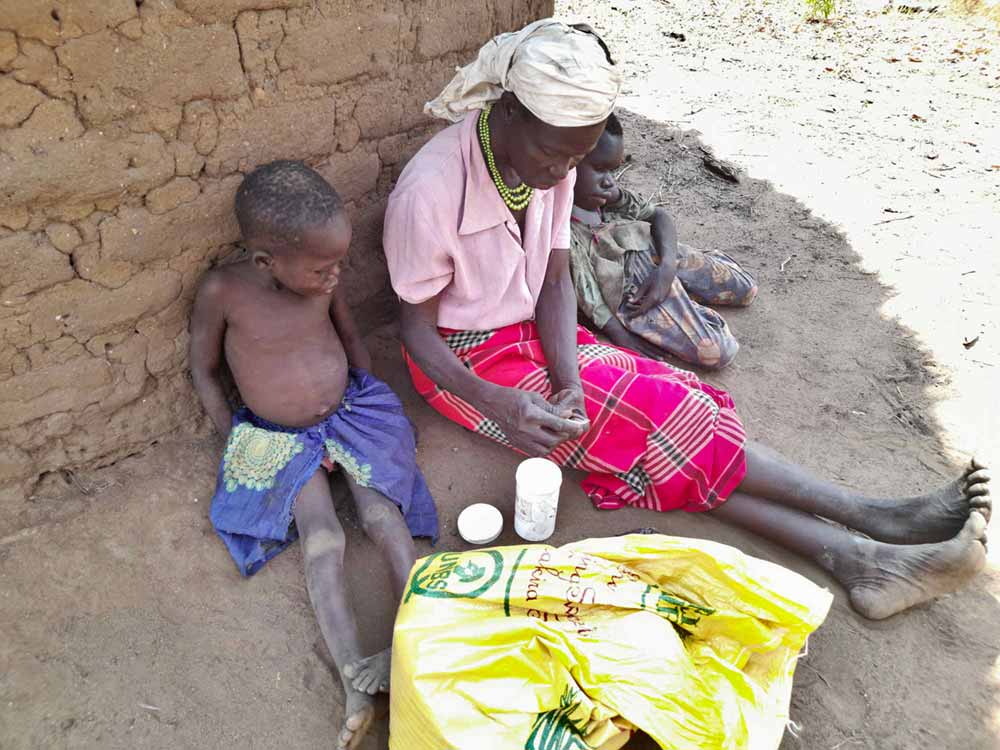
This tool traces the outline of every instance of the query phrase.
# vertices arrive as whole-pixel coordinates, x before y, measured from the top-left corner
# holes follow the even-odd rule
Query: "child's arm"
[[[226,439],[231,429],[232,411],[224,391],[220,375],[223,358],[223,339],[226,326],[223,301],[224,281],[211,272],[203,281],[197,293],[191,318],[189,356],[191,372],[195,390],[203,406],[220,434]]]
[[[658,266],[645,280],[629,304],[636,314],[643,314],[665,299],[669,293],[676,275],[677,265],[677,231],[672,219],[664,209],[657,206],[648,220],[651,226],[651,239],[660,261]]]
[[[370,355],[357,328],[346,302],[339,294],[335,294],[331,304],[331,318],[344,348],[350,366],[371,372],[372,364]]]
[[[570,268],[579,310],[585,316],[617,346],[630,349],[653,359],[662,359],[663,352],[656,347],[628,331],[615,316],[603,297],[597,277],[585,247],[574,234],[571,240],[571,259]]]
[[[657,206],[650,221],[651,227],[651,235],[655,249],[658,253],[660,258],[660,269],[668,268],[671,283],[676,274],[678,243],[676,227],[667,211]]]

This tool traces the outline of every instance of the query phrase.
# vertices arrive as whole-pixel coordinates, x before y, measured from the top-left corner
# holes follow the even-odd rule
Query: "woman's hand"
[[[584,433],[591,427],[586,411],[584,394],[581,387],[577,386],[563,389],[549,398],[549,403],[557,409],[557,416],[585,425]]]
[[[583,409],[582,391],[576,391],[579,395],[564,395],[566,391],[559,392],[560,402],[556,404],[548,402],[539,394],[514,388],[498,387],[486,402],[484,412],[496,421],[514,448],[530,456],[545,456],[564,441],[579,438],[589,429],[589,421],[575,416],[577,409]]]

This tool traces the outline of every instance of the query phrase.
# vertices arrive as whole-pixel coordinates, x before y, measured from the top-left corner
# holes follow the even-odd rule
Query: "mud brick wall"
[[[20,504],[41,475],[111,462],[174,430],[195,430],[204,422],[186,371],[187,319],[198,280],[205,269],[231,253],[239,235],[231,206],[241,176],[257,164],[277,158],[301,158],[316,166],[342,192],[355,223],[355,241],[344,288],[363,323],[386,308],[387,278],[379,241],[385,198],[404,161],[439,127],[421,114],[422,106],[486,38],[552,12],[552,0],[387,0],[380,2],[333,0],[0,0],[0,533],[15,526]]]

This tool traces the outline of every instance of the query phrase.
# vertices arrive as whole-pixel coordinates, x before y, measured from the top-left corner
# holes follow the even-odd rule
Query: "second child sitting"
[[[658,360],[668,354],[705,369],[720,369],[731,363],[740,346],[720,314],[704,305],[749,306],[758,293],[755,278],[724,252],[697,250],[677,241],[676,229],[667,212],[616,184],[614,173],[624,162],[623,132],[619,119],[612,113],[596,146],[578,166],[571,226],[571,270],[580,311],[615,344]]]

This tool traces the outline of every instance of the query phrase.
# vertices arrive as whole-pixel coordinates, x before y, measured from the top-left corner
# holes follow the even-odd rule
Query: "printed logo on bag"
[[[698,623],[703,616],[709,616],[715,613],[714,609],[702,606],[671,595],[648,584],[642,595],[641,606],[645,609],[651,609],[661,616],[676,625],[685,625],[692,626]],[[651,608],[647,603],[647,596],[656,593],[657,597]]]
[[[587,725],[586,720],[574,720],[573,715],[580,708],[580,701],[576,699],[576,689],[569,685],[561,696],[559,708],[538,714],[523,750],[588,750],[589,746],[581,737]]]
[[[503,571],[503,559],[500,553],[494,550],[486,550],[462,553],[448,552],[431,555],[412,575],[404,603],[413,595],[440,598],[477,598],[499,580]]]

